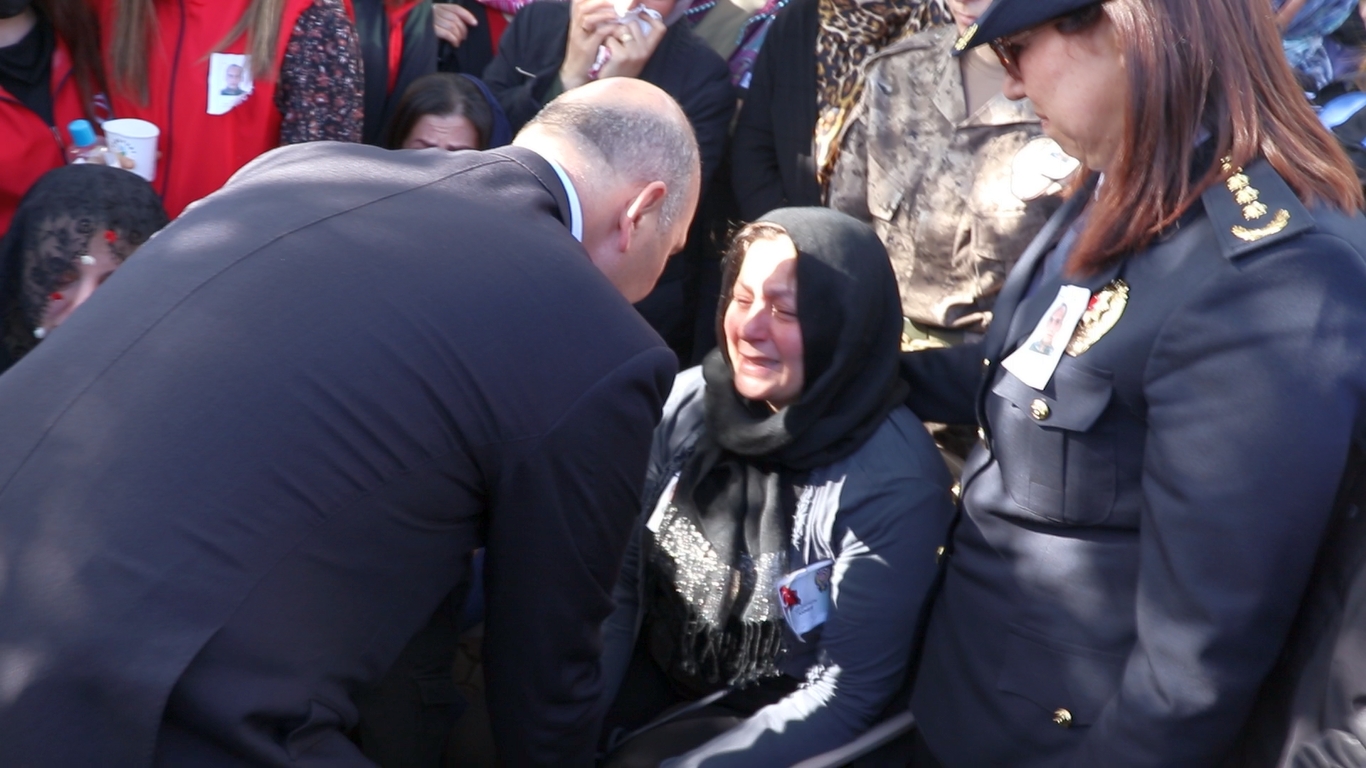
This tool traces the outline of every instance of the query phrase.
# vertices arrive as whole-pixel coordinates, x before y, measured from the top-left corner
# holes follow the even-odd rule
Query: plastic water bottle
[[[106,164],[107,148],[103,139],[96,134],[90,122],[82,118],[71,122],[68,127],[69,132],[72,138],[73,145],[67,149],[68,162],[72,164],[82,164],[87,163]]]

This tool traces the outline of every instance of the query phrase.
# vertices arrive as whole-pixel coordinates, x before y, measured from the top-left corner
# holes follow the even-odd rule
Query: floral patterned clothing
[[[283,145],[321,140],[361,142],[363,124],[364,82],[359,41],[341,0],[315,0],[312,6],[300,16],[291,34],[281,67],[275,102],[282,116],[279,144]]]

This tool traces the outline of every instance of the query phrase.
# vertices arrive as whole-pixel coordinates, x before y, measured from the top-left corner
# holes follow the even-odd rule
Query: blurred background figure
[[[769,210],[785,206],[809,206],[825,204],[825,189],[839,152],[838,138],[863,89],[862,65],[868,57],[901,36],[952,20],[939,0],[794,0],[777,15],[754,64],[753,76],[736,126],[732,154],[732,181],[742,217],[750,221]]]
[[[434,29],[432,0],[345,0],[355,25],[363,62],[364,86],[364,116],[362,139],[367,144],[381,145],[386,137],[385,129],[392,119],[401,98],[416,80],[435,71],[438,39]]]
[[[530,4],[520,11],[505,35],[497,55],[483,76],[503,108],[515,133],[547,103],[559,94],[600,78],[633,77],[660,87],[681,105],[696,135],[702,155],[703,189],[720,161],[735,103],[725,62],[684,24],[676,24],[685,11],[679,0],[648,0],[633,7],[646,8],[654,14],[639,14],[625,23],[611,0],[544,1]]]
[[[42,174],[65,163],[65,152],[73,143],[68,127],[72,121],[107,116],[107,106],[100,97],[104,90],[98,31],[94,15],[82,0],[0,0],[0,170],[0,236],[4,235],[21,197]]]
[[[213,3],[189,4],[172,0],[93,0],[101,18],[114,114],[147,120],[160,128],[159,157],[154,185],[173,218],[192,202],[214,192],[248,161],[277,146],[316,140],[358,141],[362,138],[364,85],[360,50],[354,26],[341,0],[217,0]],[[243,64],[250,77],[251,95],[220,114],[211,114],[211,74],[229,63]]]
[[[910,35],[867,59],[862,98],[846,122],[828,193],[828,205],[871,224],[885,245],[898,281],[903,317],[903,350],[954,345],[981,337],[991,321],[993,302],[1014,262],[1060,204],[1062,183],[1077,166],[1045,135],[1029,101],[1012,101],[1000,93],[1006,72],[988,48],[981,47],[954,57],[954,42],[990,4],[990,0],[950,0],[956,26],[940,26]],[[957,470],[977,436],[974,428],[932,427],[949,463]]]
[[[23,198],[9,232],[0,243],[0,373],[14,364],[61,324],[144,242],[168,223],[167,215],[151,186],[137,175],[120,169],[92,164],[61,167],[44,175]]]
[[[1359,180],[1366,184],[1366,93],[1362,92],[1362,67],[1366,49],[1366,26],[1361,15],[1366,5],[1354,0],[1273,0],[1285,54],[1306,94],[1318,109],[1321,122],[1334,133],[1351,159]]]
[[[777,13],[788,4],[789,0],[692,0],[686,12],[686,18],[698,36],[727,61],[731,74],[732,83],[743,93],[749,87],[754,63]]]
[[[481,75],[498,52],[501,39],[507,28],[519,10],[529,4],[533,0],[439,0],[433,4],[433,17],[435,32],[438,38],[438,68],[442,71]]]
[[[1355,66],[1350,73],[1337,69],[1329,50],[1328,36],[1343,26],[1358,8],[1358,0],[1272,0],[1278,26],[1282,32],[1282,44],[1287,58],[1306,92],[1316,94],[1334,81],[1355,74]],[[1339,56],[1338,68],[1344,64]]]
[[[898,278],[908,342],[925,342],[939,346],[961,342],[966,334],[981,335],[990,323],[992,302],[1011,266],[1059,204],[1062,183],[1077,167],[1042,130],[1029,100],[1011,101],[1000,92],[1006,73],[988,47],[953,56],[956,37],[972,25],[991,0],[952,0],[957,27],[939,27],[913,35],[868,59],[862,99],[846,124],[829,191],[829,205],[872,224],[886,247]]]
[[[399,103],[386,133],[385,146],[391,149],[417,149],[437,147],[451,151],[466,149],[487,149],[505,145],[511,141],[511,133],[505,116],[487,86],[473,76],[440,72],[422,77],[411,85]]]

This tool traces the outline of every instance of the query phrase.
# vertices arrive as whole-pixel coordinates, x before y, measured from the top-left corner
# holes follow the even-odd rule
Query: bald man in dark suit
[[[352,693],[376,681],[463,574],[469,550],[487,547],[487,681],[501,758],[512,765],[591,763],[599,682],[599,630],[639,498],[649,440],[675,372],[674,357],[630,306],[650,289],[669,253],[680,247],[697,197],[698,151],[681,111],[665,94],[639,81],[613,81],[576,91],[525,130],[513,148],[485,153],[393,152],[341,143],[304,145],[268,154],[154,238],[86,306],[0,381],[0,748],[5,765],[369,765],[343,732],[356,723]]]

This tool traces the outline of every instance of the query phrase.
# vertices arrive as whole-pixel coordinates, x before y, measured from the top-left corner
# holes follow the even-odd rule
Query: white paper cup
[[[102,126],[109,148],[114,151],[134,161],[133,171],[149,182],[155,180],[157,160],[159,128],[151,122],[133,118],[121,118],[104,122]]]

